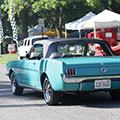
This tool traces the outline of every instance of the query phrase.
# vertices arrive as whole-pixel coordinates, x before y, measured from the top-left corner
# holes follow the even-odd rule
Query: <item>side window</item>
[[[30,45],[30,41],[29,39],[27,45],[29,46]]]
[[[41,59],[43,56],[43,45],[39,44],[35,44],[37,45],[34,45],[33,49],[32,49],[30,54],[30,58],[34,59],[38,59],[36,58]]]
[[[25,47],[27,44],[27,40],[25,40],[24,45]]]

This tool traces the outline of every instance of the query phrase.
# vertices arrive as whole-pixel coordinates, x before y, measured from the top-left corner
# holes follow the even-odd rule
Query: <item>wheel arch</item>
[[[54,89],[53,83],[51,79],[50,74],[49,74],[45,72],[43,73],[42,73],[41,77],[40,81],[41,79],[41,86],[43,90],[43,84],[46,76],[47,77],[48,77],[50,83],[53,89]]]
[[[48,74],[44,72],[43,74],[42,72],[41,79],[41,84],[43,90],[43,85],[45,78],[47,75]]]
[[[8,77],[9,75],[9,77],[11,81],[11,77],[10,77],[12,73],[13,73],[15,72],[11,69],[9,72]]]

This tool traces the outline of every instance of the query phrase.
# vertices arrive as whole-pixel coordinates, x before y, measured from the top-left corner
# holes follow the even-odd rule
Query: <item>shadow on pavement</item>
[[[113,101],[110,97],[108,93],[101,92],[97,92],[95,93],[81,94],[76,96],[76,95],[67,94],[62,97],[62,103],[60,103],[60,106],[80,106],[84,107],[97,108],[103,108],[101,109],[106,108],[120,108],[120,101]]]
[[[23,108],[26,107],[24,108],[29,107],[37,107],[48,106],[45,104],[18,104],[14,105],[0,105],[0,108],[21,108],[21,107]]]
[[[94,108],[104,108],[102,109],[111,108],[120,108],[120,101],[112,101],[112,100],[109,95],[108,93],[100,92],[95,92],[97,93],[92,93],[76,95],[70,94],[66,94],[63,96],[61,101],[59,105],[57,106],[78,106]],[[41,104],[30,104],[29,101],[33,100],[35,101],[40,100],[44,100],[43,95],[43,93],[42,92],[32,91],[34,90],[25,89],[23,95],[21,96],[16,96],[12,95],[11,90],[10,81],[0,81],[0,99],[9,99],[7,100],[11,99],[25,101],[26,103],[26,100],[28,104],[22,104],[18,105],[20,104],[14,105],[0,105],[0,108],[4,108],[7,107],[5,108],[9,107],[7,108],[16,107],[32,107],[36,106],[40,107],[42,106],[46,106],[46,104],[45,103]]]

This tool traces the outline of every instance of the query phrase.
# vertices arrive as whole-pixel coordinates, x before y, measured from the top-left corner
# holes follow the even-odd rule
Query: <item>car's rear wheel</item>
[[[11,75],[11,90],[14,95],[22,95],[23,91],[23,88],[18,85],[14,74],[13,72]]]
[[[54,105],[58,104],[58,103],[60,99],[60,94],[56,92],[53,90],[48,78],[49,77],[45,77],[45,79],[43,85],[43,91],[45,102],[49,105]]]
[[[112,90],[111,92],[110,90],[110,95],[113,100],[120,100],[120,90]]]

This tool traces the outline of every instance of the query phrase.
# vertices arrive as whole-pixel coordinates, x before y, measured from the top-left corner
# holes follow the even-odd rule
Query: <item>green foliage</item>
[[[63,8],[67,5],[68,1],[64,0],[36,0],[33,4],[32,6],[35,13],[37,13],[41,11],[43,12],[44,11],[46,12],[47,11],[52,14],[48,15],[50,14],[46,15],[49,16],[52,21],[53,24],[54,22],[54,25],[57,31],[58,37],[62,36],[61,35],[62,26],[63,20]],[[42,14],[44,18],[46,17]]]
[[[21,29],[22,29],[22,26],[21,26],[21,20],[20,20],[21,18],[20,17],[21,16],[21,12],[23,9],[27,9],[29,11],[29,13],[31,13],[31,6],[32,6],[32,2],[31,1],[33,1],[33,0],[11,0],[13,4],[13,11],[14,11],[14,15],[15,15],[16,21],[17,22],[17,29],[19,34],[21,34],[22,33],[22,30]],[[2,3],[1,7],[4,11],[7,12],[8,15],[8,21],[7,21],[7,19],[6,20],[7,22],[9,22],[9,17],[10,16],[9,13],[11,12],[9,11],[9,2],[10,2],[10,0],[5,0]],[[7,34],[11,34],[12,37],[12,30],[10,30],[11,28],[10,24],[9,24],[9,31],[8,31],[8,29],[5,30],[5,31],[7,30]],[[31,16],[35,13],[32,12],[33,14]],[[33,19],[30,20],[33,21]],[[9,31],[11,31],[11,33]]]
[[[69,1],[65,0],[36,0],[33,4],[32,6],[34,11],[34,12],[38,12],[39,10],[44,9],[48,10],[55,9],[58,7],[62,7],[68,4],[66,3]]]
[[[86,1],[84,0],[74,0],[76,1],[72,1],[70,4],[70,1],[64,9],[64,21],[63,19],[64,23],[64,24],[68,22],[70,22],[78,19],[82,17],[86,14],[91,11],[91,7],[89,6],[88,5]]]
[[[16,54],[4,54],[0,55],[0,64],[7,64],[8,61],[13,60],[17,60],[18,59],[18,55]]]
[[[119,8],[120,4],[120,0],[86,0],[86,1],[91,8],[92,10],[93,11],[97,13],[98,13],[105,9],[108,9],[118,13],[120,13],[120,9]]]
[[[64,28],[64,24],[67,22],[78,19],[79,18],[83,16],[88,12],[90,11],[90,7],[88,6],[86,1],[84,0],[36,0],[32,5],[33,10],[34,12],[39,14],[40,15],[42,16],[40,17],[44,17],[46,21],[50,21],[45,23],[47,24],[46,25],[50,27],[48,28],[52,28],[56,26],[53,23],[53,19],[55,15],[55,11],[56,9],[61,7],[62,9],[63,7],[63,24],[62,28]],[[59,18],[59,13],[58,16]]]
[[[28,13],[28,28],[30,28],[34,26],[38,23],[38,18],[45,18],[45,26],[51,29],[51,28],[55,28],[55,24],[54,24],[53,20],[55,17],[55,11],[57,14],[57,21],[61,20],[58,18],[60,17],[58,12],[60,12],[59,10],[57,11],[58,8],[62,8],[63,12],[62,13],[62,28],[64,28],[64,24],[71,21],[78,19],[86,14],[91,11],[97,14],[105,9],[108,9],[118,13],[120,13],[120,9],[119,8],[120,4],[120,0],[12,0],[14,9],[17,26],[18,33],[21,33],[21,28],[22,28],[20,19],[21,12],[23,9],[27,9]],[[11,0],[0,0],[0,7],[2,10],[2,19],[4,27],[4,31],[6,35],[11,35],[12,33],[12,32],[9,21],[8,22],[9,6],[9,1]]]
[[[16,12],[19,16],[21,14],[19,13],[23,10],[22,9],[31,7],[32,2],[31,1],[33,0],[11,0],[13,4],[13,8],[16,15]],[[3,8],[5,11],[9,11],[9,4],[10,0],[5,0],[4,3],[5,4],[2,4],[1,8],[2,6],[2,10]]]

